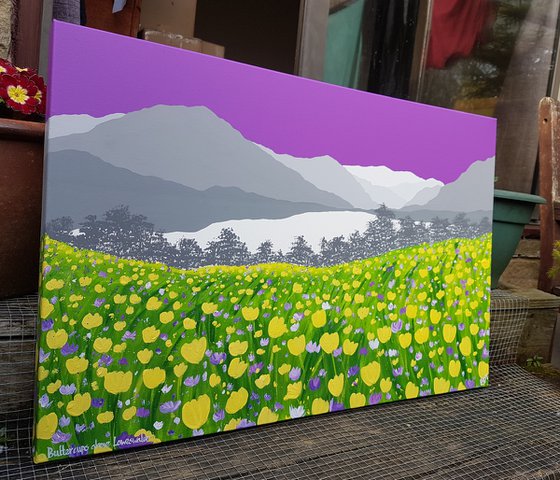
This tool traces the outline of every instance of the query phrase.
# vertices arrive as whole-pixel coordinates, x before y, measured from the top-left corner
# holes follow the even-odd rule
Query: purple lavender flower
[[[42,348],[40,348],[39,355],[39,363],[42,363],[46,361],[49,357],[51,352],[45,353]]]
[[[225,417],[225,411],[223,410],[217,410],[213,415],[213,420],[216,422],[223,420]]]
[[[98,308],[98,307],[102,306],[105,302],[105,298],[96,298],[94,302],[94,306]]]
[[[367,355],[368,351],[367,352],[367,348],[362,348],[359,350],[359,354],[363,356]]]
[[[288,302],[284,304],[284,309],[287,311],[291,309],[292,308],[292,304]]]
[[[264,400],[266,401],[270,401],[271,399],[271,395],[267,393],[265,393],[264,396]]]
[[[256,423],[243,418],[237,426],[236,429],[242,429],[257,425],[256,424]]]
[[[343,403],[339,403],[334,400],[331,400],[330,403],[330,412],[334,412],[344,410],[344,405]]]
[[[263,347],[264,347],[268,346],[270,339],[268,338],[261,338],[260,342],[260,346]]]
[[[74,383],[67,385],[62,385],[59,390],[62,395],[73,395],[76,391],[76,387]]]
[[[393,322],[391,325],[391,328],[392,332],[396,334],[398,332],[402,329],[402,321],[400,318],[397,322]]]
[[[64,415],[60,417],[59,421],[59,425],[62,429],[70,424],[70,418]]]
[[[355,366],[350,367],[348,371],[348,377],[351,377],[357,375],[359,371],[359,366],[355,365]]]
[[[309,384],[310,390],[314,391],[320,388],[320,384],[321,384],[320,378],[316,377],[310,379]]]
[[[215,352],[210,355],[210,362],[214,365],[219,365],[225,362],[227,358],[227,354],[223,352]]]
[[[105,401],[104,399],[100,398],[93,398],[91,401],[91,405],[96,408],[100,408],[104,405]]]
[[[66,343],[61,349],[60,351],[63,356],[68,356],[73,354],[78,351],[78,345]]]
[[[260,400],[260,399],[259,395],[255,392],[252,392],[250,396],[250,399],[253,401],[257,401],[258,404]]]
[[[298,322],[302,320],[304,318],[304,314],[299,312],[296,312],[293,316],[294,319]]]
[[[121,365],[128,365],[128,360],[124,357],[120,359],[119,358],[118,364]]]
[[[336,349],[333,352],[333,357],[337,357],[341,355],[343,350],[342,347],[340,347]]]
[[[276,402],[274,406],[274,410],[276,411],[285,409],[284,408],[284,405],[282,403]]]
[[[297,367],[293,367],[290,372],[289,374],[289,378],[293,381],[297,381],[300,378],[301,374],[301,369]]]
[[[369,405],[373,405],[377,404],[381,401],[382,397],[382,394],[380,393],[375,393],[369,396]]]
[[[39,400],[39,405],[44,408],[50,407],[49,406],[53,403],[49,401],[49,398],[47,394],[45,394],[41,396]]]
[[[262,362],[257,362],[259,363],[252,364],[249,368],[249,374],[254,374],[259,372],[263,369],[264,365],[264,363]]]
[[[465,386],[469,389],[474,388],[475,386],[475,382],[472,380],[466,380],[465,382]]]
[[[197,375],[193,377],[187,377],[183,382],[185,386],[189,387],[193,387],[197,385],[199,383],[200,379],[200,375]]]
[[[204,435],[204,430],[202,429],[194,429],[193,432],[193,436],[200,436]]]
[[[136,331],[132,332],[131,332],[127,330],[123,336],[122,337],[122,341],[129,340],[135,340],[137,332]]]
[[[85,431],[86,431],[87,427],[85,424],[76,424],[75,427],[75,429],[77,433],[81,433]]]
[[[99,360],[99,362],[98,360],[99,366],[103,366],[107,367],[111,365],[113,361],[113,359],[110,355],[106,354],[103,354]]]
[[[149,410],[145,408],[141,407],[137,409],[136,414],[137,417],[142,418],[148,417],[150,414],[150,410]]]
[[[50,319],[46,320],[45,319],[42,323],[41,328],[43,332],[48,331],[52,329],[54,325],[54,320]]]
[[[59,430],[58,430],[52,435],[51,439],[53,444],[55,444],[64,443],[69,441],[72,435],[68,433],[64,433]]]
[[[396,377],[402,375],[403,371],[403,367],[398,367],[397,369],[393,369],[393,376]]]
[[[99,277],[105,278],[107,277],[107,273],[104,271],[100,271],[98,274]]]

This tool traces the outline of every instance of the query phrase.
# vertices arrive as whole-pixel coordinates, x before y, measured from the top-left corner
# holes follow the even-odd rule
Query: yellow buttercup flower
[[[358,317],[362,320],[366,318],[369,315],[370,311],[368,307],[362,307],[357,310]]]
[[[414,305],[407,305],[406,308],[406,316],[411,319],[416,319],[418,311],[418,307]]]
[[[283,375],[287,373],[291,370],[291,365],[285,363],[279,367],[278,372],[281,375]]]
[[[381,367],[379,363],[374,361],[362,367],[360,371],[360,375],[362,379],[367,386],[371,386],[377,382],[380,376],[381,371]]]
[[[49,300],[45,298],[41,298],[40,306],[39,307],[39,311],[41,319],[45,319],[49,317],[49,315],[53,312],[54,308],[54,307],[50,302]]]
[[[144,349],[137,352],[137,357],[140,362],[145,365],[146,364],[150,361],[153,355],[153,351],[148,349]]]
[[[50,291],[57,290],[63,287],[65,282],[61,279],[52,279],[45,283],[45,288]]]
[[[59,379],[58,379],[54,382],[50,383],[47,387],[47,391],[50,395],[51,394],[55,393],[59,389],[62,384],[61,380]]]
[[[330,354],[336,349],[338,348],[339,344],[339,334],[336,332],[331,334],[329,333],[325,333],[321,336],[319,341],[321,348],[325,353]]]
[[[438,324],[441,319],[442,315],[441,312],[437,311],[438,310],[431,309],[430,312],[430,321],[434,324]]]
[[[413,383],[412,382],[408,382],[405,389],[405,397],[408,399],[417,398],[419,395],[419,387]]]
[[[311,315],[312,322],[314,327],[317,328],[323,327],[326,323],[327,318],[326,313],[324,310],[320,310],[315,312]]]
[[[436,394],[445,393],[449,392],[450,388],[450,381],[446,379],[438,377],[434,379],[434,393]]]
[[[278,414],[274,413],[269,407],[264,407],[259,414],[257,421],[257,425],[260,425],[272,423],[278,421]]]
[[[356,408],[365,406],[366,402],[366,398],[364,394],[360,393],[352,393],[350,397],[350,407],[352,408]]]
[[[86,412],[91,406],[91,397],[89,392],[82,394],[76,394],[73,399],[67,405],[66,409],[68,414],[72,416],[79,416]]]
[[[82,320],[82,324],[84,328],[90,329],[98,327],[102,324],[103,320],[103,319],[99,313],[98,313],[93,314],[89,313],[84,316]]]
[[[344,375],[341,373],[336,376],[328,381],[328,389],[331,394],[335,397],[338,397],[342,392],[344,385]]]
[[[241,310],[242,315],[245,320],[249,321],[253,321],[257,319],[259,315],[259,308],[257,307],[251,308],[253,307],[243,307]]]
[[[109,338],[101,337],[97,337],[99,338],[96,338],[93,344],[93,348],[99,353],[104,353],[108,352],[111,348],[113,344],[112,340]]]
[[[192,342],[183,344],[181,348],[181,353],[184,359],[188,362],[192,364],[197,364],[201,362],[204,357],[205,352],[207,348],[207,341],[206,337],[202,337],[194,340]]]
[[[97,415],[97,421],[101,424],[110,423],[114,418],[114,413],[111,411],[107,411],[101,413]]]
[[[113,298],[114,303],[117,304],[122,304],[126,302],[127,298],[127,296],[125,295],[116,294]]]
[[[414,334],[414,338],[417,343],[422,344],[426,342],[428,340],[430,331],[428,327],[423,327],[417,330],[416,330]]]
[[[270,384],[270,375],[268,374],[263,374],[255,380],[255,385],[260,389],[264,388],[265,387]]]
[[[58,426],[58,418],[56,413],[52,412],[40,418],[36,426],[36,432],[35,434],[38,439],[45,440],[50,440],[56,431]]]
[[[140,303],[142,299],[141,298],[141,297],[136,294],[131,294],[129,298],[129,303],[134,305]]]
[[[165,380],[166,376],[166,371],[158,367],[156,367],[152,369],[145,369],[142,373],[142,377],[144,385],[149,389],[153,389],[157,387],[162,384]]]
[[[270,321],[268,325],[268,333],[271,338],[277,338],[288,332],[288,330],[282,317],[274,316]]]
[[[88,366],[89,362],[87,359],[75,356],[77,357],[72,357],[66,360],[65,364],[67,369],[70,374],[74,375],[82,372],[86,370]]]
[[[384,393],[386,393],[390,391],[392,387],[392,382],[390,378],[389,377],[381,379],[380,384],[381,391]]]
[[[345,339],[343,343],[343,351],[345,355],[353,355],[356,351],[359,345],[358,343],[353,342],[349,339]]]
[[[409,347],[411,343],[412,339],[412,337],[411,333],[406,332],[408,333],[405,333],[399,334],[398,340],[401,347],[401,348],[405,349]]]
[[[159,337],[161,331],[154,326],[150,326],[145,328],[142,331],[142,336],[144,343],[152,343],[156,341]]]
[[[450,376],[455,377],[459,375],[461,368],[461,363],[457,360],[451,360],[449,363],[449,368],[448,368]]]
[[[137,409],[134,405],[130,407],[123,410],[122,417],[125,421],[129,421],[130,420],[135,416]]]
[[[232,356],[237,356],[242,355],[247,351],[248,347],[248,342],[246,341],[240,341],[238,340],[231,343],[228,348],[229,352]]]
[[[90,277],[81,277],[80,279],[79,277],[79,282],[80,286],[85,287],[91,284],[92,280]]]
[[[56,330],[53,329],[48,331],[46,336],[46,340],[47,344],[50,349],[58,349],[64,346],[67,342],[68,338],[68,334],[64,329]]]
[[[182,420],[185,425],[192,430],[201,428],[207,422],[210,411],[211,401],[209,395],[204,394],[192,400],[185,403],[182,408]]]
[[[104,388],[110,393],[114,394],[123,393],[129,390],[131,386],[133,378],[133,375],[131,371],[126,372],[118,371],[106,373],[104,377]]]
[[[162,306],[162,302],[156,297],[150,297],[147,302],[146,305],[146,309],[150,311],[157,310]]]
[[[238,390],[232,392],[228,399],[226,403],[225,409],[227,413],[232,414],[236,413],[240,410],[246,405],[248,398],[248,391],[242,387]]]
[[[234,378],[238,378],[242,376],[245,372],[248,366],[249,365],[238,358],[234,358],[230,363],[228,370],[228,375]]]
[[[302,383],[300,380],[299,382],[293,383],[288,384],[286,392],[286,395],[284,396],[284,400],[290,400],[297,399],[301,395],[302,389]]]
[[[329,401],[318,398],[317,398],[313,400],[311,410],[312,414],[317,415],[317,414],[321,414],[329,412],[329,408],[330,406]]]
[[[217,311],[218,307],[218,305],[213,303],[203,303],[201,308],[204,314],[208,315],[212,314]]]
[[[300,335],[300,336],[287,340],[287,346],[290,353],[295,356],[299,356],[305,350],[306,344],[306,339],[304,335]]]
[[[187,330],[191,330],[196,328],[196,324],[197,325],[195,320],[187,317],[183,321],[183,327]]]
[[[443,325],[443,335],[444,341],[448,343],[452,343],[455,339],[457,328],[456,326],[448,324]]]
[[[392,335],[392,332],[390,327],[389,326],[385,326],[377,329],[377,336],[380,342],[384,343],[388,342]]]
[[[480,378],[487,377],[489,373],[489,366],[487,362],[481,361],[478,365],[478,371]]]
[[[122,321],[116,321],[113,326],[116,331],[122,331],[126,326],[126,322]]]
[[[461,341],[459,347],[460,352],[465,356],[469,356],[471,354],[472,350],[472,343],[470,337],[464,337]]]
[[[174,374],[178,377],[181,377],[186,372],[187,368],[187,364],[183,363],[182,363],[175,365],[173,369]]]
[[[218,375],[214,373],[212,373],[209,378],[209,383],[212,388],[215,387],[220,384],[221,380],[221,377]]]
[[[159,316],[160,321],[162,324],[166,324],[172,322],[174,318],[174,314],[173,311],[168,311],[164,312],[161,312]]]
[[[241,422],[241,419],[239,418],[233,418],[225,425],[224,430],[225,431],[231,431],[237,429],[237,428]]]

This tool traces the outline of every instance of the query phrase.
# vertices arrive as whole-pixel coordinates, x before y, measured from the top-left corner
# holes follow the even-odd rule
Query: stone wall
[[[0,3],[0,58],[8,58],[9,51],[11,39],[12,13],[13,11],[13,4],[12,0],[1,0]]]

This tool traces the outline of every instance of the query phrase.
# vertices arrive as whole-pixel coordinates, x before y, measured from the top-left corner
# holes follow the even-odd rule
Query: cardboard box
[[[143,0],[140,20],[141,28],[148,30],[157,30],[163,32],[170,32],[182,35],[186,37],[194,37],[197,0]]]
[[[164,32],[155,30],[143,30],[140,35],[143,39],[166,45],[215,56],[223,58],[225,53],[225,47],[220,45],[194,38],[186,37],[180,34]]]

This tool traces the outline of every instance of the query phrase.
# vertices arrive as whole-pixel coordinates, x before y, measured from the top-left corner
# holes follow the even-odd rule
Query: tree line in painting
[[[105,212],[101,218],[91,214],[77,226],[70,217],[57,218],[47,224],[46,233],[53,238],[78,247],[111,254],[121,257],[161,263],[180,268],[191,269],[209,265],[230,265],[235,266],[285,262],[305,266],[329,266],[378,256],[389,251],[420,244],[438,242],[453,238],[475,238],[491,231],[490,221],[485,217],[478,223],[471,223],[464,213],[460,213],[451,221],[437,217],[428,222],[416,221],[409,217],[397,219],[393,211],[382,204],[375,212],[376,218],[369,222],[364,232],[355,231],[346,238],[342,235],[327,240],[323,237],[317,253],[302,234],[295,236],[289,251],[276,250],[271,240],[263,241],[253,254],[232,228],[224,228],[217,237],[203,247],[193,239],[182,238],[176,245],[171,244],[161,232],[157,231],[145,216],[131,213],[128,206],[119,206]]]

